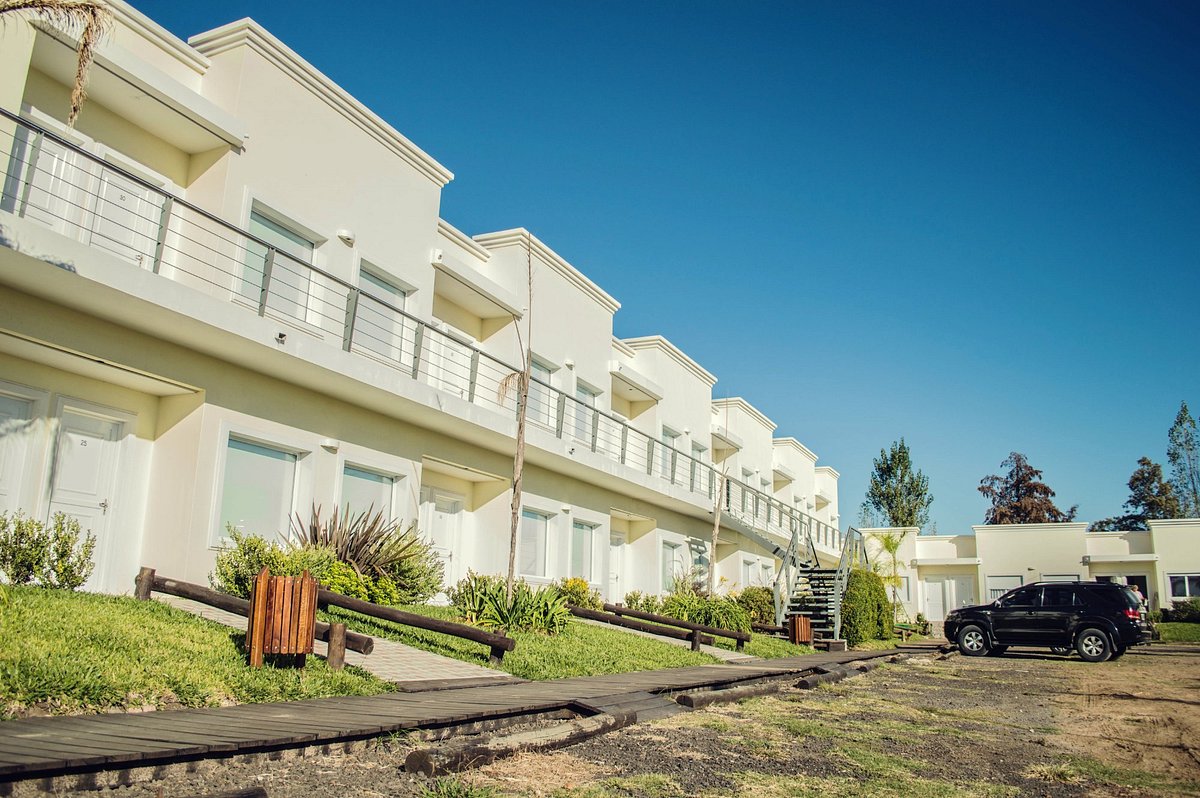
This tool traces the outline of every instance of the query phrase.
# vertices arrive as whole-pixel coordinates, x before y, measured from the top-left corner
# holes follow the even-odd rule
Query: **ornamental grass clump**
[[[671,594],[664,599],[661,612],[662,615],[697,624],[739,632],[751,632],[751,615],[731,597],[723,596],[703,596],[687,591],[680,591]]]
[[[446,591],[451,603],[462,618],[469,623],[506,632],[519,631],[538,631],[556,635],[565,630],[571,616],[564,596],[553,586],[538,587],[535,591],[524,579],[514,582],[511,600],[507,597],[506,581],[502,576],[471,573]]]

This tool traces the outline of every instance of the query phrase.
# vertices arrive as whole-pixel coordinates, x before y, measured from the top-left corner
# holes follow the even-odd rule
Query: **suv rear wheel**
[[[957,640],[960,651],[966,656],[983,656],[988,653],[989,648],[985,632],[982,628],[976,625],[968,625],[960,629]]]
[[[1102,662],[1108,659],[1112,653],[1112,646],[1107,635],[1102,630],[1095,628],[1088,628],[1081,631],[1077,636],[1075,646],[1077,652],[1083,660],[1090,662]]]

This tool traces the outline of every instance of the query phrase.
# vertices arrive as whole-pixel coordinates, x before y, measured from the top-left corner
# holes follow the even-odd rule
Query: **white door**
[[[426,487],[422,489],[421,513],[422,517],[421,530],[435,552],[443,560],[445,583],[449,585],[454,583],[458,577],[454,565],[454,553],[458,547],[464,501],[463,497]]]
[[[34,156],[35,135],[23,129],[14,136],[15,151],[11,162],[15,166],[18,161],[22,180],[6,187],[4,207],[15,210],[17,214],[35,220],[60,233],[75,236],[83,197],[82,187],[87,186],[89,178],[86,172],[76,167],[76,154],[49,138],[43,139],[36,153],[36,164],[32,163]]]
[[[978,604],[975,594],[975,579],[971,576],[956,576],[952,577],[953,589],[953,599],[955,608],[970,606]]]
[[[96,189],[95,206],[90,225],[90,235],[85,239],[90,243],[129,261],[150,267],[156,245],[162,198],[149,189],[111,170],[105,169],[100,172]]]
[[[19,509],[31,512],[35,508],[22,505],[23,488],[27,472],[26,457],[32,422],[32,400],[0,394],[0,513],[10,513]]]
[[[624,535],[610,534],[609,563],[609,575],[607,596],[610,603],[622,602],[625,594],[623,583],[625,540]]]
[[[925,606],[924,613],[928,621],[943,621],[945,617],[945,579],[925,579],[924,589],[925,597]]]
[[[120,441],[124,426],[122,422],[68,407],[62,410],[57,444],[51,470],[50,500],[47,519],[59,512],[76,518],[85,534],[89,530],[97,540],[96,567],[91,583],[102,582],[104,577],[102,565],[105,558],[102,554],[108,545],[106,523],[112,511]]]
[[[467,342],[472,341],[469,336],[446,325],[442,325],[450,335],[441,331],[427,330],[425,336],[429,362],[428,371],[430,384],[456,396],[464,398],[468,396],[470,382],[471,346]]]

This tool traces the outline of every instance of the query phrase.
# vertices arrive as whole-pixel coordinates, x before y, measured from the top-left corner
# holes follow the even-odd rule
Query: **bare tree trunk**
[[[517,431],[514,460],[510,529],[510,543],[506,584],[506,599],[511,606],[516,574],[516,558],[521,515],[523,474],[525,457],[525,436],[532,363],[531,337],[532,333],[532,261],[531,240],[526,232],[527,268],[527,304],[525,315],[528,342],[522,338],[519,320],[514,319],[522,363],[522,370],[518,376],[517,419]]]
[[[511,603],[516,573],[516,556],[521,515],[523,473],[525,454],[525,435],[528,398],[531,372],[530,365],[531,359],[526,351],[524,367],[519,377],[517,429],[516,446],[514,459],[513,486],[511,509],[510,543],[506,587],[506,598]]]
[[[713,514],[714,518],[711,542],[711,552],[708,572],[708,590],[710,595],[714,595],[716,588],[716,577],[715,570],[717,559],[717,546],[723,507],[723,502],[727,472],[723,471],[719,476],[716,487]]]

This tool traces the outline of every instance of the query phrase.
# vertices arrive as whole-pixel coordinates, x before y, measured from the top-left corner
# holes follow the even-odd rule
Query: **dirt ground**
[[[876,796],[1121,796],[1200,795],[1200,646],[1158,646],[1099,666],[1043,653],[1013,652],[1003,658],[916,658],[812,691],[791,690],[638,725],[558,752],[522,755],[440,784],[401,771],[411,744],[398,737],[369,743],[349,754],[201,763],[197,771],[102,793],[123,798],[167,798],[197,795],[262,785],[272,798],[321,794],[336,798],[391,796],[607,798],[673,798],[677,796],[784,798],[838,794]]]

